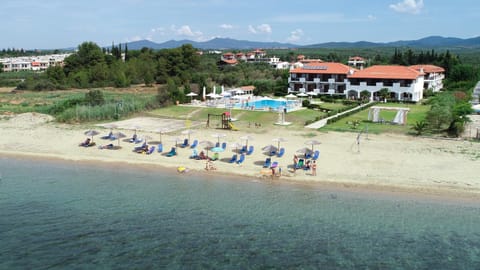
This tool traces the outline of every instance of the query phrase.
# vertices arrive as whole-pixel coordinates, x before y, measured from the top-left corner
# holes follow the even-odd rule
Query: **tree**
[[[364,90],[360,92],[360,96],[361,100],[369,100],[371,96],[370,92],[368,90]]]
[[[383,88],[379,90],[378,93],[382,100],[386,100],[390,95],[389,89],[387,88]]]

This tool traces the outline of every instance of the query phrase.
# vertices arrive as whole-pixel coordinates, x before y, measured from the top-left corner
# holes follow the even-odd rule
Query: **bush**
[[[302,107],[309,107],[310,103],[310,101],[306,99],[302,101]]]

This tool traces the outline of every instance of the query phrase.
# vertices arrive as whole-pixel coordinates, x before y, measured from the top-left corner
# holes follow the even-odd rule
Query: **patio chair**
[[[319,150],[316,150],[313,155],[312,158],[312,160],[317,160],[319,156]]]

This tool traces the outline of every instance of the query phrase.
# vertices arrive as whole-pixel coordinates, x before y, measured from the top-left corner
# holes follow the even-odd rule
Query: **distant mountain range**
[[[142,48],[161,49],[176,48],[186,44],[192,44],[193,47],[204,50],[231,50],[233,49],[244,50],[260,48],[266,49],[295,48],[361,48],[384,47],[401,47],[424,48],[480,48],[480,36],[472,38],[464,39],[451,37],[432,36],[416,40],[404,40],[391,42],[379,43],[365,41],[351,42],[331,42],[308,45],[298,45],[289,43],[269,42],[260,42],[244,40],[239,40],[228,38],[215,38],[211,40],[203,42],[199,42],[188,40],[172,40],[161,43],[157,43],[147,40],[136,41],[127,43],[129,50],[138,50]]]

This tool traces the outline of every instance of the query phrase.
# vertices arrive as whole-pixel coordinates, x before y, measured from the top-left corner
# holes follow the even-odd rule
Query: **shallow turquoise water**
[[[200,268],[211,269],[319,268],[324,269],[480,269],[480,206],[387,196],[324,190],[315,187],[225,179],[208,179],[203,176],[180,175],[118,166],[107,168],[66,163],[0,158],[0,269],[94,269],[103,268],[126,269],[165,268],[196,269]]]

